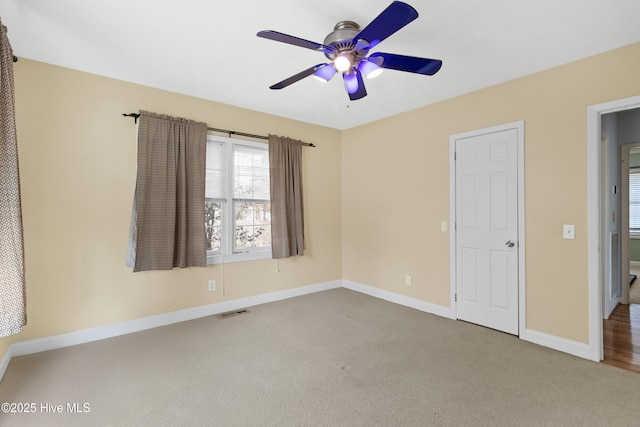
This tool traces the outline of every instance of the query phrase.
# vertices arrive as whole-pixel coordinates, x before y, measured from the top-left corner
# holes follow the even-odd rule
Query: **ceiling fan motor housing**
[[[334,30],[325,39],[323,45],[333,48],[331,52],[325,53],[326,58],[333,60],[341,54],[352,54],[354,61],[363,58],[366,54],[366,49],[361,49],[355,52],[356,45],[353,40],[361,32],[359,25],[352,21],[342,21],[335,25]]]

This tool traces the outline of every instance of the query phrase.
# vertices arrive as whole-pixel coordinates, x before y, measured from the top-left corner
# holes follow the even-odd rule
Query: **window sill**
[[[238,253],[230,255],[207,255],[207,265],[212,265],[239,262],[259,260],[266,259],[271,259],[272,255],[271,251],[266,251],[262,252],[254,252]]]

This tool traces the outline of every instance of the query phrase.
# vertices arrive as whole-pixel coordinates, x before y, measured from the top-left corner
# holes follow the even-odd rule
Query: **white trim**
[[[526,266],[526,259],[525,252],[526,250],[525,227],[525,138],[524,121],[514,122],[517,127],[518,133],[518,233],[519,239],[518,246],[519,250],[518,254],[519,284],[519,330],[521,335],[526,329],[526,276],[525,272]]]
[[[590,359],[590,346],[587,344],[555,336],[532,330],[523,330],[520,336],[521,339],[529,342],[569,354],[586,359]]]
[[[5,353],[4,356],[0,362],[0,381],[4,376],[4,375],[13,356],[12,346],[9,346],[9,347]]]
[[[612,299],[609,305],[603,314],[603,319],[609,319],[610,315],[620,302],[620,297]]]
[[[640,261],[630,261],[630,267],[639,268],[640,268]]]
[[[0,379],[3,377],[12,357],[21,356],[105,339],[213,315],[258,305],[342,287],[385,300],[439,316],[454,319],[450,308],[430,303],[354,282],[342,280],[338,280],[306,286],[208,305],[175,311],[128,321],[41,338],[14,343],[9,347],[0,363]]]
[[[456,266],[456,195],[455,191],[456,183],[455,156],[455,148],[456,140],[471,137],[514,129],[517,131],[518,166],[518,250],[518,284],[519,300],[518,304],[519,322],[519,336],[526,331],[526,317],[525,256],[526,243],[525,238],[525,187],[524,182],[525,176],[524,120],[451,135],[449,139],[450,151],[450,231],[450,288],[452,313],[457,319],[455,297],[457,285]]]
[[[589,331],[588,360],[601,361],[603,357],[602,306],[602,298],[601,267],[602,259],[600,254],[601,238],[600,234],[601,226],[600,203],[600,163],[601,115],[640,107],[640,95],[628,98],[590,106],[587,108],[588,154],[588,277],[589,299]]]
[[[151,316],[78,331],[15,343],[10,346],[11,357],[24,355],[101,340],[168,325],[258,305],[341,287],[341,281],[333,281],[319,284],[306,286],[228,301]]]
[[[342,286],[347,289],[362,293],[373,297],[391,302],[443,317],[451,319],[455,319],[454,313],[452,312],[451,308],[431,303],[425,301],[391,292],[352,281],[343,280]]]
[[[456,146],[454,137],[450,137],[449,148],[449,166],[450,174],[449,178],[450,186],[450,196],[449,194],[450,205],[449,221],[450,245],[450,305],[454,320],[457,319],[457,307],[456,300],[457,284],[456,248],[456,233],[457,229],[456,218],[456,194],[455,190],[456,184],[456,169],[455,152]]]
[[[0,362],[0,381],[4,375],[12,357],[19,356],[76,345],[119,336],[154,328],[258,305],[342,287],[377,298],[449,319],[456,320],[454,309],[347,280],[337,280],[328,282],[234,300],[181,310],[143,318],[47,337],[14,343],[8,349]],[[531,330],[523,330],[520,335],[520,339],[590,360],[589,345]]]
[[[221,254],[213,255],[207,255],[207,265],[219,265],[229,263],[250,261],[268,259],[272,259],[272,254],[271,249],[264,251],[260,251],[240,253],[236,253],[229,255],[219,255]]]

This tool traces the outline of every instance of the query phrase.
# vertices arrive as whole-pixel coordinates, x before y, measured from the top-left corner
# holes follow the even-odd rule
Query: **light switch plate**
[[[563,227],[563,238],[566,239],[575,239],[575,226],[573,225],[566,225],[566,223]]]

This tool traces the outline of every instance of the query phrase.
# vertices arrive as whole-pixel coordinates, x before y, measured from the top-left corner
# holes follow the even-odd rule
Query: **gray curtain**
[[[164,270],[206,265],[205,218],[205,189],[207,124],[200,122],[140,111],[138,134],[138,168],[129,244],[128,264],[133,263],[133,272],[148,270]]]
[[[271,211],[272,258],[284,258],[295,255],[304,255],[304,220],[302,174],[302,142],[269,134],[270,185],[271,197],[270,201]]]
[[[17,142],[14,101],[15,101],[13,68],[13,53],[7,35],[7,28],[0,22],[0,336],[3,337],[21,332],[26,323],[26,298],[24,268],[24,258],[23,235]]]

